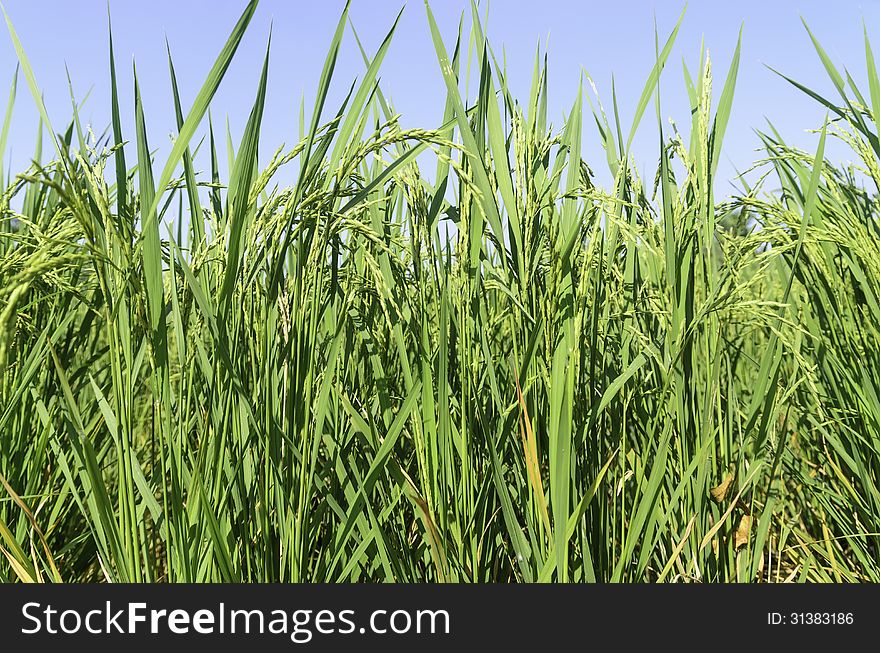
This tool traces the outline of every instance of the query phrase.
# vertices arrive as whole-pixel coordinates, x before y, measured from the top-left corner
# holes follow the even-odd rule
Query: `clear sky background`
[[[863,19],[880,54],[880,0],[743,0],[737,1],[691,0],[675,47],[663,76],[663,118],[673,118],[684,132],[689,120],[681,62],[696,72],[703,38],[714,66],[716,98],[720,92],[741,23],[745,26],[740,74],[720,174],[728,178],[754,160],[759,143],[752,128],[763,128],[769,118],[788,141],[812,150],[817,138],[805,130],[819,127],[825,111],[766,68],[765,63],[832,97],[834,92],[801,23],[804,17],[835,62],[848,68],[857,80],[864,80]],[[495,0],[489,6],[488,35],[497,53],[505,52],[513,91],[525,101],[528,95],[536,44],[549,45],[550,116],[557,127],[575,97],[582,67],[595,79],[605,106],[610,107],[611,75],[615,78],[624,126],[629,124],[636,101],[654,61],[654,18],[664,40],[685,4],[668,0],[539,0]],[[152,147],[167,153],[175,130],[164,37],[170,42],[186,111],[245,4],[244,0],[110,0],[124,125],[129,140],[133,138],[132,60],[136,60]],[[298,108],[303,92],[310,108],[329,42],[343,6],[343,0],[262,0],[240,49],[211,107],[216,121],[227,116],[237,143],[254,97],[270,24],[273,30],[269,85],[260,154],[266,159],[282,142],[290,146],[298,142]],[[30,58],[56,129],[61,129],[70,115],[65,63],[79,98],[92,89],[81,116],[100,133],[109,122],[107,0],[5,0],[4,4]],[[382,69],[381,84],[408,126],[431,127],[439,125],[444,107],[445,92],[421,0],[409,0]],[[352,0],[351,17],[367,49],[374,53],[403,4],[402,0]],[[32,154],[37,120],[35,108],[22,77],[8,146],[14,171],[24,168]],[[349,30],[338,62],[329,112],[365,67]],[[640,168],[653,175],[658,150],[652,108],[647,112],[633,150]],[[470,14],[467,0],[434,0],[431,5],[450,50],[461,11]],[[17,60],[9,36],[0,34],[0,101],[3,105]],[[605,168],[593,122],[588,119],[584,145],[589,164],[599,173]],[[830,148],[831,155],[846,159],[846,150]]]

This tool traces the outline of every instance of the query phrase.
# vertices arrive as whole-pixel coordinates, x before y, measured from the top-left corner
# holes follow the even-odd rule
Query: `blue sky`
[[[789,141],[812,149],[817,138],[805,131],[820,126],[824,111],[766,68],[765,63],[831,96],[833,91],[799,18],[803,16],[833,59],[861,81],[864,69],[862,19],[880,51],[880,1],[775,0],[727,2],[691,0],[663,81],[663,117],[675,119],[682,129],[689,123],[681,62],[696,70],[703,38],[714,66],[717,97],[742,23],[744,30],[740,75],[720,173],[726,178],[755,159],[758,141],[752,130],[770,119]],[[610,104],[611,75],[615,80],[625,126],[654,60],[654,19],[663,39],[673,27],[683,4],[676,1],[496,0],[489,5],[488,35],[497,52],[505,51],[512,88],[522,98],[527,97],[536,45],[548,46],[550,61],[550,106],[555,125],[574,100],[582,68],[594,78],[606,107]],[[132,135],[133,109],[131,62],[136,59],[152,146],[167,152],[174,126],[164,38],[171,44],[185,109],[192,99],[245,3],[231,0],[110,0],[124,120],[128,136]],[[298,140],[298,111],[302,93],[309,108],[331,35],[344,4],[342,0],[262,0],[249,30],[211,108],[216,120],[228,115],[233,135],[237,140],[252,104],[270,25],[273,29],[269,89],[263,133],[262,156],[267,157],[283,142],[291,146]],[[3,3],[26,49],[57,130],[70,115],[65,63],[78,98],[93,89],[81,115],[99,132],[109,123],[106,0],[7,0]],[[431,42],[422,0],[409,1],[381,72],[382,85],[408,126],[434,127],[441,121],[445,90]],[[403,4],[400,0],[352,0],[351,17],[367,49],[375,51]],[[33,149],[37,113],[22,78],[9,143],[14,171],[26,165]],[[364,66],[349,31],[334,76],[334,99],[339,99]],[[653,175],[657,149],[652,109],[647,115],[633,149],[639,166]],[[470,5],[464,0],[435,0],[431,5],[448,45],[453,41],[459,16]],[[3,101],[17,61],[9,36],[0,35],[0,92]],[[584,148],[589,164],[598,171],[604,167],[595,131],[587,131]],[[847,158],[843,148],[830,149],[832,156]]]

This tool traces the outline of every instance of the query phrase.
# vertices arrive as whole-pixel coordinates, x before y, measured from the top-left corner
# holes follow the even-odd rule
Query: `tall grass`
[[[170,50],[169,73],[179,132],[166,159],[153,157],[136,77],[119,75],[109,46],[110,127],[98,138],[82,127],[75,105],[64,131],[54,131],[24,49],[8,22],[25,81],[42,118],[32,167],[8,180],[0,204],[0,482],[0,579],[8,581],[761,581],[880,581],[880,342],[878,215],[880,80],[866,39],[869,91],[865,96],[813,42],[841,98],[830,101],[801,86],[829,111],[814,153],[796,151],[772,129],[760,134],[766,153],[736,196],[720,198],[713,191],[738,72],[739,44],[716,92],[708,55],[684,75],[692,112],[686,139],[662,121],[659,80],[679,29],[660,40],[631,125],[622,125],[615,97],[610,117],[582,79],[563,125],[549,123],[546,57],[537,52],[529,97],[514,98],[473,7],[470,33],[442,36],[427,5],[426,14],[447,96],[442,126],[405,131],[377,81],[397,23],[375,53],[364,52],[364,72],[340,106],[327,106],[337,53],[348,29],[347,7],[331,39],[313,110],[302,120],[302,141],[258,166],[269,49],[241,141],[228,147],[229,179],[220,179],[221,144],[207,110],[256,8],[248,4],[191,107],[181,106]],[[657,120],[658,168],[652,180],[638,177],[630,148],[639,125]],[[600,189],[580,145],[599,136],[613,183]],[[859,167],[841,168],[823,156],[827,137],[845,140],[859,158]],[[135,84],[135,134],[122,134],[117,88]],[[465,78],[479,80],[473,98],[461,94]],[[293,170],[294,184],[281,188],[275,175]]]

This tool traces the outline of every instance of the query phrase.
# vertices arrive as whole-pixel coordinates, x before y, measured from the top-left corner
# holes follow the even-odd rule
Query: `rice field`
[[[342,41],[360,42],[344,11],[329,43],[315,103],[302,114],[299,142],[290,150],[259,141],[271,50],[254,78],[254,103],[246,127],[234,140],[216,126],[209,108],[257,6],[247,4],[191,106],[182,106],[169,50],[169,77],[179,129],[169,153],[155,156],[135,76],[117,74],[111,33],[106,62],[112,97],[106,133],[94,136],[78,116],[50,116],[12,21],[6,24],[19,61],[0,138],[3,153],[15,102],[35,102],[45,129],[29,169],[0,171],[0,576],[5,582],[880,582],[880,165],[880,78],[866,37],[867,84],[861,87],[812,40],[838,96],[826,99],[801,80],[790,80],[827,109],[809,152],[790,147],[774,129],[759,132],[764,149],[732,193],[715,176],[735,95],[739,56],[684,70],[691,114],[681,134],[664,119],[658,86],[679,29],[661,35],[631,124],[621,124],[616,98],[598,98],[585,79],[576,90],[564,124],[550,124],[545,52],[537,52],[529,97],[515,97],[474,6],[456,34],[442,34],[425,6],[446,99],[443,123],[405,130],[378,80],[395,25],[376,52],[363,51],[364,70],[340,106],[329,104],[330,89],[352,83],[333,74]],[[640,178],[630,148],[639,127],[659,135],[653,175]],[[135,133],[122,133],[118,87],[135,84]],[[846,143],[856,163],[840,164],[824,156],[828,138]],[[580,155],[585,139],[600,139],[607,159],[587,162]]]

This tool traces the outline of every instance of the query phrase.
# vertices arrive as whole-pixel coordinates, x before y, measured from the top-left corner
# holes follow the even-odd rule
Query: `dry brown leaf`
[[[710,494],[712,498],[716,503],[720,503],[724,500],[733,484],[736,467],[732,462],[729,466],[728,471],[724,478],[720,484],[710,489]]]
[[[749,542],[752,519],[750,515],[745,514],[741,518],[735,534],[734,546],[737,550]]]

